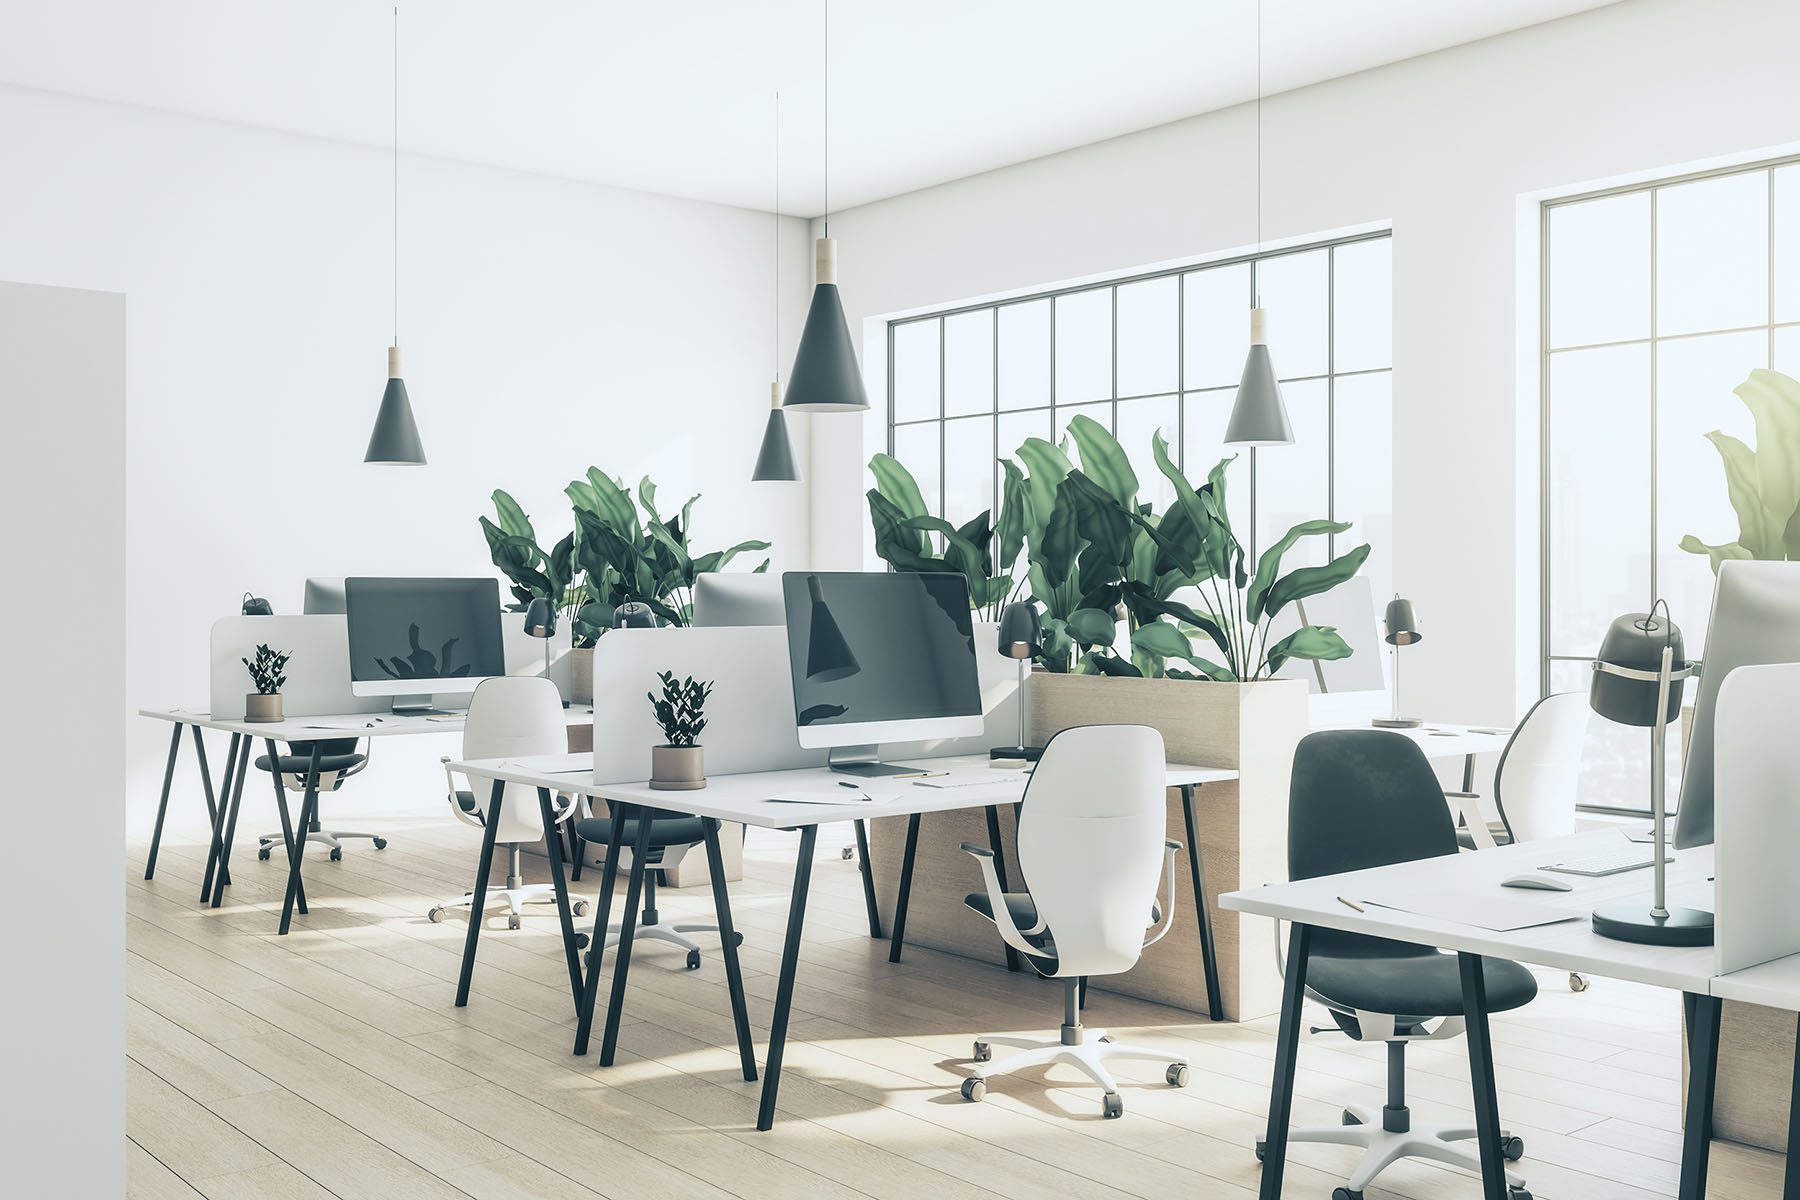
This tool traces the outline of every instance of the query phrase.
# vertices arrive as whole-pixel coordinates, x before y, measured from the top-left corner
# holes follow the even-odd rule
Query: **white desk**
[[[1513,730],[1493,727],[1479,727],[1438,722],[1427,722],[1419,727],[1383,730],[1405,736],[1419,745],[1428,759],[1462,757],[1464,762],[1461,791],[1473,792],[1475,759],[1477,755],[1504,751],[1512,736]],[[1335,714],[1313,722],[1309,728],[1314,732],[1333,729],[1364,729],[1373,727],[1368,719],[1355,720]]]
[[[1324,927],[1457,951],[1462,967],[1467,1038],[1485,1190],[1489,1200],[1507,1200],[1481,961],[1482,954],[1680,990],[1688,1007],[1690,1070],[1680,1196],[1696,1200],[1704,1194],[1718,1034],[1718,1001],[1713,992],[1715,957],[1712,947],[1677,948],[1639,945],[1598,937],[1585,918],[1504,933],[1368,904],[1358,913],[1342,902],[1375,893],[1453,890],[1467,895],[1528,897],[1583,910],[1608,902],[1640,895],[1648,905],[1651,882],[1647,868],[1598,879],[1570,878],[1572,893],[1500,891],[1500,880],[1561,859],[1600,852],[1623,843],[1621,830],[1601,830],[1564,838],[1416,861],[1227,894],[1218,900],[1223,908],[1291,921],[1261,1193],[1266,1200],[1279,1197],[1303,1004],[1308,938],[1313,927]],[[1679,852],[1667,871],[1670,902],[1712,908],[1711,846]]]
[[[1028,777],[1024,771],[993,770],[984,756],[910,760],[958,774],[977,771],[993,776],[991,783],[948,788],[921,787],[910,780],[853,780],[874,800],[824,804],[775,802],[769,796],[798,791],[817,794],[838,791],[844,778],[824,767],[712,777],[703,790],[673,792],[650,789],[645,781],[594,782],[588,772],[570,772],[568,759],[498,759],[454,763],[452,770],[492,781],[487,829],[496,828],[506,782],[537,788],[545,805],[550,791],[572,792],[609,801],[616,817],[647,809],[666,809],[703,817],[728,984],[745,1080],[757,1079],[725,883],[717,861],[717,827],[726,820],[767,829],[798,830],[800,837],[757,1125],[767,1131],[773,1124],[817,834],[819,824],[987,807],[1019,802]],[[625,820],[614,819],[591,941],[591,962],[580,993],[574,1054],[586,1054],[612,910]],[[630,963],[631,931],[636,923],[650,822],[638,821],[617,958],[599,1061],[603,1067],[613,1063]],[[1235,770],[1170,765],[1166,785],[1185,788],[1236,778]],[[456,1003],[465,1004],[480,923],[471,921]],[[480,911],[492,848],[492,834],[486,840],[474,898],[474,911]],[[574,973],[574,938],[565,918],[565,941]]]
[[[465,713],[429,717],[371,713],[298,716],[279,722],[249,722],[241,719],[215,720],[207,713],[171,708],[140,710],[139,716],[171,723],[172,731],[156,819],[144,879],[153,877],[184,728],[191,731],[212,836],[199,900],[216,908],[222,904],[223,888],[230,882],[229,862],[252,744],[261,739],[272,762],[279,758],[277,743],[313,742],[313,758],[297,826],[291,823],[280,773],[271,772],[289,865],[289,880],[278,931],[287,934],[295,908],[303,915],[308,911],[300,873],[307,833],[317,813],[320,741],[461,732],[467,722]],[[231,734],[225,773],[215,798],[202,730]],[[576,705],[565,711],[569,727],[592,724],[592,705]]]

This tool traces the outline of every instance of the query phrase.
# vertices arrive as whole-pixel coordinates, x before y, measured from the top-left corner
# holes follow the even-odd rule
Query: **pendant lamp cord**
[[[1257,0],[1256,13],[1256,96],[1255,119],[1256,154],[1256,225],[1257,251],[1259,259],[1263,246],[1263,200],[1262,196],[1263,178],[1262,145],[1263,48],[1262,1]],[[1260,270],[1256,270],[1257,284],[1255,291],[1255,306],[1260,308]]]
[[[780,94],[778,90],[775,94],[775,126],[774,135],[775,157],[773,218],[774,236],[774,276],[775,282],[774,305],[774,381],[779,385],[781,350],[780,326],[781,272],[781,236],[780,218],[781,196],[781,143]]]
[[[396,3],[393,10],[392,134],[393,256],[393,306],[394,346],[398,346],[398,268],[399,258],[398,235],[398,8]]]
[[[830,134],[829,111],[830,47],[829,22],[830,0],[823,0],[824,19],[823,24],[824,33],[823,92],[823,181],[824,199],[823,230],[825,238],[829,238],[829,152]]]

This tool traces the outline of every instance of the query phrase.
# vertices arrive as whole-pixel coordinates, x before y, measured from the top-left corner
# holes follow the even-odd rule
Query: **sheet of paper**
[[[865,793],[848,789],[837,789],[833,791],[797,791],[780,793],[766,797],[766,802],[823,805],[839,805],[851,803],[869,803],[874,798]]]
[[[528,761],[512,760],[504,762],[503,766],[535,773],[557,775],[591,773],[593,766],[592,752],[578,752],[567,754],[534,757]]]
[[[1432,891],[1415,891],[1368,895],[1359,898],[1362,903],[1499,932],[1513,931],[1582,918],[1588,914],[1588,909],[1571,904],[1566,898],[1547,900],[1510,895],[1473,894],[1460,890],[1443,889]]]
[[[342,731],[359,730],[375,727],[374,717],[315,720],[306,720],[301,728]]]

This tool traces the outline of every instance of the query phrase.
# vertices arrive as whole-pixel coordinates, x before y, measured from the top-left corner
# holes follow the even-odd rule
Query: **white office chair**
[[[359,749],[359,738],[322,739],[317,743],[302,741],[291,743],[287,753],[280,755],[278,763],[280,782],[288,791],[304,795],[315,743],[319,750],[319,776],[316,789],[321,797],[340,788],[345,781],[367,767],[372,749],[372,739]],[[330,861],[341,861],[343,840],[355,838],[369,838],[377,850],[386,849],[387,839],[379,833],[322,828],[316,812],[307,832],[307,846],[320,845],[328,848]],[[258,836],[258,859],[266,861],[270,859],[273,847],[286,844],[280,831]],[[276,769],[268,754],[255,758],[256,769],[266,772]]]
[[[978,1069],[961,1084],[964,1099],[981,1101],[991,1076],[1056,1063],[1074,1065],[1104,1089],[1102,1112],[1107,1119],[1122,1116],[1124,1105],[1105,1062],[1111,1058],[1164,1061],[1169,1085],[1187,1086],[1187,1061],[1162,1050],[1112,1042],[1104,1029],[1086,1029],[1081,1022],[1081,995],[1086,976],[1121,974],[1135,965],[1143,949],[1167,933],[1174,916],[1174,858],[1180,844],[1166,840],[1164,741],[1156,730],[1135,724],[1069,728],[1051,738],[1026,788],[1017,831],[1018,862],[1023,879],[1033,881],[1031,892],[1002,892],[990,848],[962,844],[981,864],[987,891],[968,895],[967,906],[994,921],[1004,941],[1020,952],[1039,974],[1064,983],[1064,1019],[1057,1038],[986,1034],[974,1042],[974,1061],[989,1064],[993,1045],[1019,1048],[1022,1052]],[[1158,869],[1167,881],[1166,899],[1157,904]]]
[[[463,737],[463,757],[477,759],[562,754],[567,752],[566,722],[556,684],[543,677],[493,677],[482,682],[471,697]],[[495,842],[505,845],[508,855],[505,887],[487,891],[487,905],[504,903],[509,911],[509,928],[519,929],[524,904],[555,902],[554,887],[551,883],[525,884],[522,875],[522,844],[559,835],[556,830],[545,831],[538,796],[534,788],[507,784]],[[457,819],[484,830],[490,793],[458,788],[447,757],[444,760],[450,802]],[[432,922],[441,922],[449,910],[472,906],[472,892],[432,907],[427,914]],[[575,815],[578,806],[573,797],[554,796],[553,818],[558,826]],[[583,916],[588,906],[586,900],[572,900],[573,914]]]

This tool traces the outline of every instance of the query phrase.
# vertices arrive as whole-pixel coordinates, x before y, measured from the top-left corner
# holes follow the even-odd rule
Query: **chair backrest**
[[[1494,803],[1512,842],[1527,842],[1576,833],[1575,814],[1583,748],[1591,712],[1586,692],[1565,692],[1543,697],[1528,711],[1503,752],[1495,774]]]
[[[1097,725],[1064,729],[1049,740],[1024,794],[1017,839],[1019,865],[1039,914],[1055,943],[1059,976],[1116,974],[1129,969],[1139,957],[1154,908],[1166,831],[1164,747],[1160,732],[1141,725]]]
[[[1419,745],[1404,735],[1378,729],[1321,731],[1309,734],[1298,743],[1292,771],[1289,805],[1289,875],[1296,880],[1456,853],[1458,845],[1448,805],[1436,776]]]
[[[463,757],[470,760],[561,754],[567,753],[566,723],[558,689],[553,682],[540,676],[490,677],[478,685],[470,700],[463,736]],[[542,818],[535,789],[508,784],[495,840],[502,843],[537,841],[544,836]],[[476,796],[478,811],[486,813],[490,794],[478,788]]]

